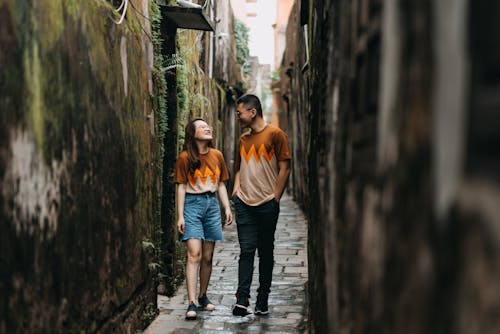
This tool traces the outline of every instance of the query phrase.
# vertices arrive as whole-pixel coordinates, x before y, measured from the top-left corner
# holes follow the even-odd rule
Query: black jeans
[[[270,201],[258,206],[248,206],[235,195],[233,202],[235,207],[238,236],[240,247],[240,256],[238,266],[238,295],[250,296],[250,290],[254,268],[254,263],[255,251],[258,250],[259,260],[259,286],[258,293],[264,295],[269,295],[272,278],[272,273],[274,265],[274,248],[275,232],[280,209],[277,201],[273,199]]]

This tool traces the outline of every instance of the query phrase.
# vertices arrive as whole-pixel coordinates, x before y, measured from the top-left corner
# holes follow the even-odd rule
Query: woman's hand
[[[227,207],[225,210],[226,221],[226,225],[231,225],[233,221],[233,217],[232,212],[230,208],[231,207]]]
[[[180,234],[184,234],[185,224],[184,218],[182,217],[178,219],[177,225],[177,229]]]

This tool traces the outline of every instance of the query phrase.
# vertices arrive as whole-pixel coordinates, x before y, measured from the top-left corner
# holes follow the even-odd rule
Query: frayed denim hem
[[[188,237],[190,238],[183,239],[179,239],[178,242],[187,242],[189,240],[194,239],[201,240],[202,242],[206,241],[202,238],[200,237]]]
[[[214,240],[206,239],[202,242],[213,242],[214,243],[218,241],[223,241],[223,239],[219,240]]]

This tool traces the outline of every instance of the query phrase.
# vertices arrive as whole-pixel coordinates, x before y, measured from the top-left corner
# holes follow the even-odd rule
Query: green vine
[[[167,64],[162,52],[162,41],[160,28],[161,20],[161,15],[159,6],[155,0],[150,0],[151,16],[151,37],[153,45],[154,57],[154,67],[153,74],[154,86],[152,98],[152,102],[156,117],[155,117],[159,150],[159,155],[156,161],[155,167],[157,178],[159,181],[158,189],[156,189],[156,203],[154,213],[154,219],[151,236],[152,237],[153,263],[158,263],[160,267],[162,265],[161,256],[161,237],[162,233],[161,226],[161,199],[163,160],[165,150],[163,145],[165,134],[168,129],[167,106],[167,84],[165,76],[163,72]],[[156,270],[156,273],[161,273],[161,270]],[[161,277],[156,278],[161,282]]]
[[[250,66],[248,61],[249,57],[249,46],[248,48],[249,40],[249,28],[242,22],[235,18],[234,23],[234,28],[236,45],[237,59],[237,64],[241,67],[242,73],[244,78],[247,78],[250,74]]]

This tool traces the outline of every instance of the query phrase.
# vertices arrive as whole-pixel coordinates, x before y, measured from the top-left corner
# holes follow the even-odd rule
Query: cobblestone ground
[[[237,286],[237,268],[239,253],[239,246],[237,241],[236,222],[224,229],[225,241],[216,243],[213,271],[207,295],[216,306],[215,310],[211,312],[206,311],[200,312],[197,320],[188,322],[184,319],[187,306],[187,293],[185,284],[181,286],[174,297],[158,296],[159,315],[146,330],[144,334],[192,333],[302,333],[307,321],[305,317],[305,289],[308,276],[307,259],[307,224],[302,212],[289,196],[284,196],[281,201],[281,211],[277,227],[275,246],[275,264],[269,304],[270,315],[266,316],[249,315],[245,317],[232,316],[232,306],[235,302],[235,293]],[[258,256],[256,260],[251,292],[252,298],[250,305],[253,311],[258,281]]]

